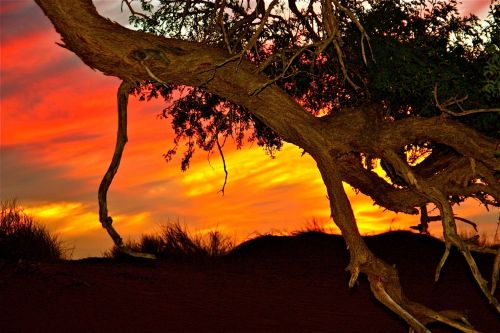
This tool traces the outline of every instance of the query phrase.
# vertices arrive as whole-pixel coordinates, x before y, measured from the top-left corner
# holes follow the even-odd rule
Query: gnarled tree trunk
[[[348,246],[350,255],[351,287],[356,281],[360,272],[366,274],[376,298],[401,317],[417,332],[429,332],[424,325],[433,321],[440,321],[466,332],[475,332],[460,316],[451,312],[441,314],[406,299],[400,286],[397,271],[372,253],[361,238],[351,206],[342,185],[342,180],[373,198],[375,203],[394,211],[416,214],[418,208],[431,201],[443,208],[442,199],[457,194],[466,195],[481,191],[500,198],[500,188],[493,173],[500,170],[500,164],[494,152],[500,144],[449,118],[442,117],[424,118],[410,118],[399,121],[389,121],[378,117],[377,105],[347,109],[330,116],[317,119],[276,86],[272,85],[253,93],[268,82],[268,78],[257,73],[255,66],[243,60],[237,71],[235,61],[219,67],[230,56],[226,51],[198,43],[160,37],[127,29],[100,16],[90,0],[35,0],[47,15],[63,38],[64,47],[75,53],[89,66],[126,81],[153,80],[180,85],[203,86],[209,91],[244,107],[287,141],[302,148],[315,159],[328,192],[333,220],[340,228]],[[465,162],[474,160],[474,170],[466,163],[440,165],[431,162],[420,170],[410,168],[406,162],[398,159],[396,152],[406,145],[423,140],[450,146]],[[360,163],[360,153],[386,159],[409,186],[393,186]],[[450,226],[453,222],[453,215],[443,211],[448,240],[454,238],[456,233]],[[479,175],[487,181],[480,183],[470,182],[471,178]],[[464,176],[466,181],[458,182],[447,174]],[[467,246],[455,240],[452,244],[467,252]],[[100,218],[106,226],[107,212]],[[438,168],[440,172],[427,172]],[[498,266],[494,272],[498,278]]]

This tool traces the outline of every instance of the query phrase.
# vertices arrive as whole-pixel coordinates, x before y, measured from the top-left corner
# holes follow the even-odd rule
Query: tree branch
[[[438,85],[436,81],[434,88],[434,95],[435,103],[439,110],[443,112],[451,115],[457,117],[459,117],[473,114],[482,113],[500,112],[500,108],[488,108],[474,109],[464,110],[461,103],[468,99],[468,96],[463,97],[458,99],[456,98],[451,98],[441,103],[439,102],[438,97]],[[460,113],[454,112],[448,109],[447,107],[453,105],[457,105],[461,111]]]
[[[142,13],[135,11],[132,6],[130,2],[130,0],[122,0],[121,7],[122,11],[124,2],[128,8],[130,12],[133,16],[139,16],[146,19],[148,19],[150,18],[146,15]]]
[[[225,188],[227,183],[228,173],[226,165],[225,157],[224,156],[221,145],[220,144],[218,138],[216,138],[215,141],[220,155],[222,160],[224,172],[225,172],[224,182],[221,189],[218,191],[221,192],[223,196],[224,194]]]
[[[118,89],[117,97],[118,103],[118,124],[117,139],[115,149],[112,160],[100,184],[98,192],[99,210],[99,218],[102,225],[107,231],[114,243],[118,247],[123,247],[123,241],[112,225],[113,219],[108,215],[107,202],[107,192],[119,167],[122,155],[125,145],[128,141],[127,136],[127,108],[129,91],[133,85],[123,80]]]

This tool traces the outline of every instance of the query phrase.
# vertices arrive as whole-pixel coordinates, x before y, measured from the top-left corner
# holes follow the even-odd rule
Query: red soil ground
[[[308,233],[292,237],[266,236],[243,244],[226,257],[208,261],[117,262],[105,259],[90,259],[52,264],[0,263],[0,332],[408,332],[405,323],[377,303],[371,295],[367,282],[363,279],[350,291],[347,285],[348,275],[344,270],[347,264],[347,255],[341,237],[316,233]],[[443,244],[435,239],[404,232],[396,232],[367,238],[367,242],[376,254],[397,266],[408,297],[437,309],[459,309],[468,311],[470,322],[482,332],[500,332],[500,320],[475,287],[463,259],[456,253],[452,253],[439,282],[433,283],[434,270],[443,250]],[[478,263],[486,276],[491,273],[492,258],[477,255]],[[440,326],[430,326],[432,332],[453,332]]]

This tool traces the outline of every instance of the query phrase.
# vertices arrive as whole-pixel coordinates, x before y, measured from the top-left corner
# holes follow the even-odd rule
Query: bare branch
[[[106,230],[112,239],[117,249],[121,252],[131,256],[151,259],[155,259],[155,256],[151,254],[137,252],[130,249],[125,246],[121,237],[112,225],[113,221],[111,216],[108,215],[107,200],[107,192],[119,167],[122,155],[125,145],[128,141],[127,136],[127,116],[128,96],[133,84],[123,80],[118,89],[117,97],[118,103],[118,124],[117,139],[115,149],[111,163],[100,184],[98,192],[99,212],[99,219],[102,225]]]
[[[365,39],[369,47],[370,53],[372,57],[372,61],[376,62],[375,61],[371,47],[369,35],[368,34],[362,25],[356,17],[352,11],[345,7],[340,4],[339,0],[333,0],[337,8],[338,8],[348,15],[351,20],[356,26],[360,32],[361,34],[361,41],[362,53],[363,59],[365,64],[367,64],[366,54],[365,53],[364,41]]]
[[[455,219],[463,222],[468,224],[472,226],[476,232],[478,232],[477,225],[477,224],[469,220],[455,215],[454,217]]]
[[[130,0],[122,0],[121,7],[123,7],[124,2],[128,8],[130,12],[133,16],[138,16],[142,17],[146,19],[148,19],[150,18],[146,15],[142,13],[135,11],[132,6],[130,2]]]
[[[224,181],[224,182],[221,189],[218,191],[224,195],[225,187],[227,183],[228,173],[227,169],[226,164],[225,158],[223,153],[222,148],[219,142],[218,138],[215,139],[215,140],[219,153],[221,157],[225,174]]]
[[[283,78],[285,78],[285,75],[289,68],[295,60],[298,57],[305,51],[310,48],[316,46],[316,44],[309,44],[299,49],[289,60],[287,64],[280,74],[274,78],[270,80],[258,87],[248,93],[251,96],[259,94],[260,92],[270,85],[278,81]]]
[[[239,56],[239,60],[238,65],[239,66],[241,62],[243,57],[246,53],[248,51],[256,45],[257,40],[259,37],[263,29],[266,24],[270,14],[274,6],[277,4],[278,0],[273,0],[269,5],[263,16],[259,25],[256,31],[250,40],[241,52]]]
[[[233,54],[233,51],[230,45],[229,39],[227,34],[223,20],[224,9],[225,9],[226,4],[226,0],[223,0],[220,6],[219,13],[217,17],[217,21],[220,27],[226,47],[229,53],[229,54]]]
[[[118,247],[123,247],[123,241],[112,225],[113,219],[108,215],[107,200],[107,192],[119,167],[124,147],[127,141],[127,113],[128,97],[131,84],[123,80],[118,89],[117,97],[118,103],[118,124],[117,139],[115,149],[112,160],[100,184],[98,192],[99,210],[99,219],[102,225],[107,231],[114,243]]]
[[[468,99],[468,96],[463,97],[458,99],[456,98],[451,98],[441,103],[439,102],[438,97],[438,85],[439,84],[435,83],[434,90],[434,95],[435,103],[438,108],[441,112],[449,114],[456,117],[464,116],[472,114],[483,113],[500,112],[500,108],[486,108],[474,109],[464,110],[461,103]],[[456,105],[460,108],[461,112],[459,113],[451,111],[447,107],[452,105]]]

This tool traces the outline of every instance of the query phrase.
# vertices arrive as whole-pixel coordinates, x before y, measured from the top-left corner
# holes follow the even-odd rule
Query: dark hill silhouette
[[[0,332],[139,332],[385,332],[408,332],[405,324],[373,299],[365,278],[352,291],[347,287],[348,275],[344,270],[347,264],[347,255],[342,237],[318,232],[306,232],[291,236],[262,236],[239,245],[226,256],[215,259],[128,262],[105,259],[91,259],[50,264],[0,264]],[[433,282],[434,270],[444,247],[440,240],[408,232],[392,232],[382,235],[366,237],[367,242],[376,254],[398,267],[402,283],[410,297],[438,309],[468,309],[471,323],[482,332],[499,332],[500,322],[476,288],[459,253],[452,253],[438,283]],[[492,258],[477,255],[478,263],[485,274],[490,274]],[[439,326],[431,326],[432,332],[452,332]]]

